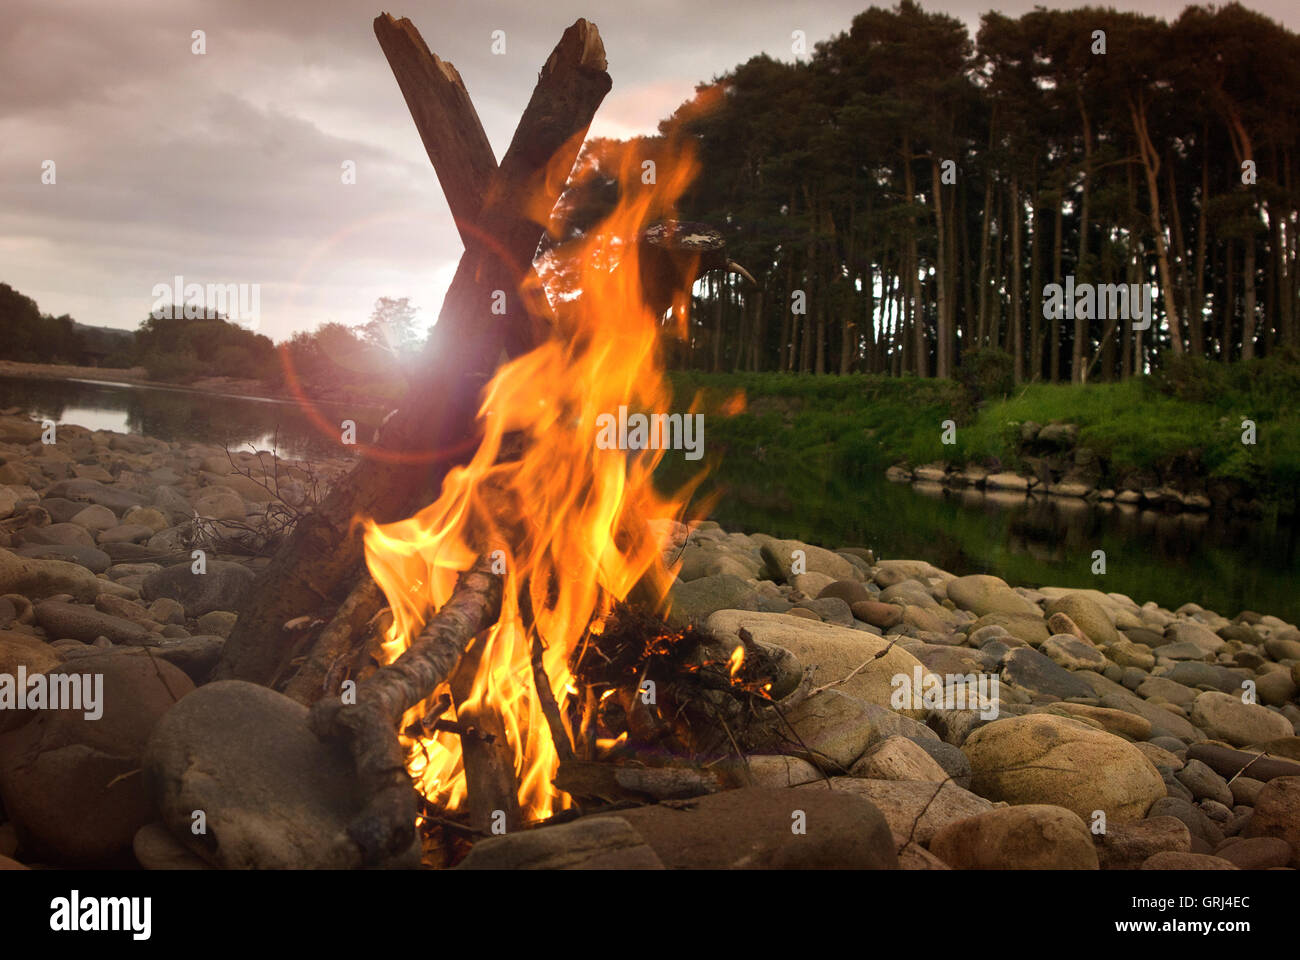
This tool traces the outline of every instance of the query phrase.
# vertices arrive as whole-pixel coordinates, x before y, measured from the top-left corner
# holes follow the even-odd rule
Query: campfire
[[[510,355],[482,385],[462,372],[446,403],[432,403],[434,445],[414,426],[400,439],[426,438],[414,452],[384,442],[361,470],[397,470],[430,461],[441,480],[436,497],[403,519],[385,521],[360,508],[366,576],[321,633],[285,690],[314,703],[313,726],[323,737],[349,741],[369,804],[349,832],[370,863],[405,849],[413,824],[463,839],[513,831],[571,810],[713,792],[737,781],[749,728],[766,730],[781,657],[755,647],[720,650],[703,634],[669,628],[663,620],[688,517],[708,509],[690,498],[703,473],[670,497],[657,492],[652,477],[665,452],[672,399],[661,358],[667,337],[684,335],[691,286],[708,269],[744,270],[726,259],[717,230],[675,220],[674,208],[697,170],[688,144],[671,138],[649,158],[629,146],[576,158],[591,114],[608,85],[599,33],[582,19],[567,31],[545,68],[510,152],[493,175],[472,148],[458,152],[442,138],[456,122],[482,134],[456,70],[430,53],[410,22],[382,15],[374,25],[460,224],[467,251],[439,325],[459,323],[471,295],[503,304],[490,322],[500,338],[471,345],[466,365],[487,371],[493,342]],[[595,226],[570,230],[555,204],[565,186],[576,191],[613,170],[619,198]],[[628,418],[628,411],[647,417],[655,436],[598,443],[601,422]],[[539,125],[557,148],[540,164],[537,145],[520,139]],[[357,637],[378,626],[372,664],[357,655]],[[461,343],[442,341],[444,371],[454,369]],[[532,257],[543,230],[553,242],[535,270]]]
[[[552,784],[561,756],[584,727],[593,732],[598,718],[583,718],[584,709],[614,691],[577,688],[571,666],[582,645],[598,643],[605,617],[642,581],[651,600],[661,600],[671,579],[651,518],[680,519],[687,498],[665,498],[656,493],[651,476],[664,451],[600,449],[596,442],[598,417],[623,405],[651,411],[668,410],[671,400],[660,360],[661,318],[652,313],[642,289],[636,239],[650,223],[668,215],[694,169],[687,155],[652,185],[642,185],[640,158],[630,154],[622,160],[620,200],[612,213],[565,255],[573,260],[577,289],[550,290],[557,325],[550,340],[502,367],[485,390],[480,419],[484,437],[468,465],[449,472],[439,499],[406,521],[366,525],[366,563],[394,613],[383,651],[389,662],[406,650],[430,616],[450,600],[458,578],[482,555],[504,582],[500,616],[474,644],[446,692],[452,701],[427,700],[407,713],[402,728],[421,731],[410,741],[409,769],[425,798],[453,811],[463,806],[467,789],[466,738],[493,737],[484,750],[504,753],[503,763],[517,778],[517,811],[526,820],[545,818],[569,802]],[[543,706],[553,709],[560,728],[548,729]],[[507,820],[517,820],[510,797]]]

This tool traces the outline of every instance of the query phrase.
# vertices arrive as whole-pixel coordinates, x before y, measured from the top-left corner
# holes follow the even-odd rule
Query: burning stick
[[[486,834],[493,832],[494,820],[503,814],[506,831],[513,831],[522,824],[522,816],[518,801],[513,749],[507,738],[504,720],[495,706],[486,700],[474,701],[471,692],[482,661],[486,640],[485,636],[463,657],[451,679],[451,688],[459,724],[473,731],[473,735],[462,734],[460,738],[466,781],[470,826]]]
[[[308,706],[329,692],[324,685],[334,669],[335,663],[349,654],[365,632],[363,628],[377,614],[384,604],[383,594],[368,573],[362,578],[313,644],[301,667],[284,689],[285,694]]]
[[[316,702],[309,717],[312,728],[322,739],[340,739],[346,741],[356,764],[358,778],[368,796],[362,811],[349,826],[348,833],[360,850],[365,864],[373,864],[407,849],[414,840],[419,799],[406,769],[406,760],[396,733],[404,712],[427,698],[452,675],[473,638],[496,621],[500,614],[502,582],[483,558],[461,576],[452,597],[427,624],[407,651],[359,685],[354,705],[332,698]]]

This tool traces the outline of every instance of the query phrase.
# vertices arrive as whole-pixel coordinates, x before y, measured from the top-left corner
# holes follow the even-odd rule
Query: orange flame
[[[691,156],[658,168],[657,184],[643,184],[640,158],[629,148],[620,161],[621,200],[601,226],[582,237],[573,260],[577,290],[546,290],[556,312],[553,339],[500,368],[486,388],[479,413],[483,439],[470,463],[448,473],[438,500],[407,520],[382,525],[366,521],[366,564],[392,607],[393,623],[383,647],[387,663],[399,656],[431,615],[448,600],[458,577],[480,553],[491,553],[505,578],[501,619],[487,633],[471,693],[462,708],[489,704],[502,715],[514,758],[521,810],[527,819],[546,818],[564,799],[551,784],[559,762],[534,686],[530,659],[534,634],[544,644],[543,663],[562,715],[567,698],[579,694],[568,665],[585,632],[643,579],[662,597],[671,579],[649,519],[682,517],[687,494],[661,498],[650,481],[663,450],[599,449],[597,418],[625,407],[648,412],[668,412],[671,400],[658,347],[663,321],[645,306],[635,240],[652,220],[667,217],[696,170]],[[419,740],[406,740],[408,767],[420,791],[433,802],[455,810],[467,795],[460,740],[454,733],[439,731]],[[422,703],[403,718],[404,731],[425,714]],[[530,602],[520,610],[521,590]]]
[[[743,644],[738,644],[732,652],[729,658],[728,664],[729,676],[735,678],[744,665],[745,653]]]

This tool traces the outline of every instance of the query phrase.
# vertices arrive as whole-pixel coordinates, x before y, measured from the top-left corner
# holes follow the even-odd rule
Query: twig
[[[847,682],[872,663],[889,653],[902,634],[899,634],[883,648],[866,661],[857,667],[847,675],[839,679],[827,683],[811,690],[807,696],[810,697]]]
[[[537,693],[539,704],[547,722],[557,754],[561,762],[574,759],[574,750],[566,730],[545,669],[543,657],[544,650],[540,636],[534,630],[532,644],[532,665],[534,685]]]

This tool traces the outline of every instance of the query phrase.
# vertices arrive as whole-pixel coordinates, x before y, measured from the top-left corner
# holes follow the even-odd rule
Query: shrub
[[[970,396],[973,403],[1008,396],[1014,388],[1014,359],[1009,353],[993,347],[980,347],[965,353],[957,370],[956,377]]]

